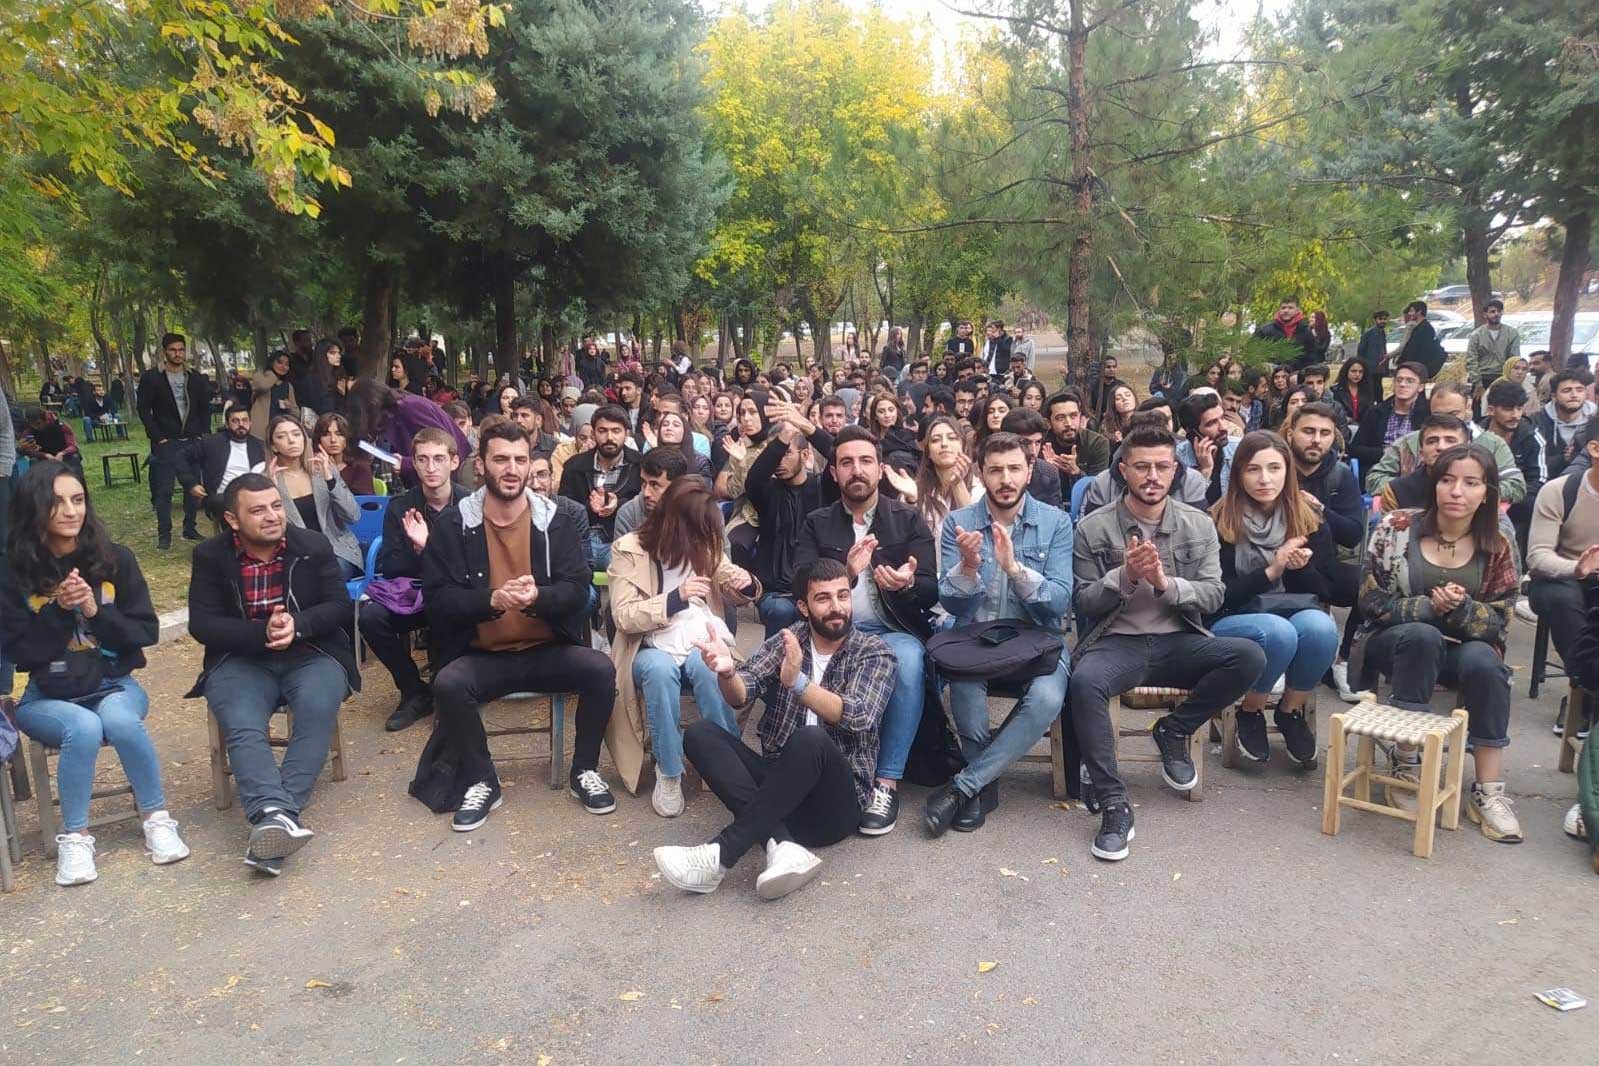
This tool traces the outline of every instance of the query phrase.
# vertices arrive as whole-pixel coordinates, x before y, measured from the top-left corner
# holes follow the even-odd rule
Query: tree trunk
[[[390,352],[393,347],[393,323],[397,300],[396,286],[392,269],[386,265],[370,264],[367,269],[363,285],[362,324],[356,372],[362,376],[384,378]],[[259,362],[265,358],[264,329],[258,331],[257,356]]]
[[[133,334],[130,355],[137,360],[141,370],[145,367],[144,363],[148,341],[148,321],[142,309],[137,309],[134,315]]]
[[[1093,250],[1092,216],[1094,207],[1092,170],[1089,159],[1089,103],[1087,94],[1085,66],[1087,35],[1084,24],[1085,0],[1070,0],[1070,31],[1067,36],[1068,70],[1068,119],[1074,195],[1073,208],[1075,231],[1068,261],[1067,342],[1067,377],[1069,382],[1080,387],[1084,384],[1085,369],[1090,348],[1090,300],[1091,258]]]
[[[10,350],[3,339],[0,339],[0,389],[4,390],[6,398],[19,399],[16,392],[11,361]]]
[[[495,358],[496,376],[508,373],[516,376],[518,371],[519,355],[515,309],[515,276],[502,257],[495,272]]]
[[[1483,308],[1492,297],[1489,256],[1493,246],[1487,227],[1487,220],[1480,217],[1480,212],[1468,211],[1463,213],[1467,219],[1462,226],[1463,247],[1466,263],[1466,274],[1472,307],[1474,324],[1479,325],[1483,324]]]
[[[1589,263],[1593,221],[1590,212],[1580,212],[1565,219],[1565,238],[1554,296],[1553,317],[1549,341],[1551,365],[1558,368],[1565,365],[1571,351],[1575,315]]]

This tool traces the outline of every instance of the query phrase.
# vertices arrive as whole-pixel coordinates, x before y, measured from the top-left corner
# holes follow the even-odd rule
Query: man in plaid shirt
[[[792,588],[803,620],[770,638],[740,667],[726,644],[712,636],[698,646],[729,704],[742,709],[762,695],[768,707],[758,726],[761,755],[715,724],[697,721],[684,734],[684,754],[735,817],[709,844],[655,848],[655,861],[666,880],[687,892],[711,893],[750,847],[766,842],[766,865],[755,886],[762,899],[779,899],[810,881],[822,862],[806,848],[833,844],[854,833],[875,778],[879,723],[895,684],[895,658],[880,637],[852,629],[851,583],[844,564],[822,557],[796,573]]]

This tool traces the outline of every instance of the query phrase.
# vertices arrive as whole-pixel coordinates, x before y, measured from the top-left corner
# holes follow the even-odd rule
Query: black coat
[[[1424,319],[1414,326],[1401,349],[1396,352],[1391,362],[1394,368],[1405,362],[1417,362],[1426,367],[1429,379],[1435,378],[1447,360],[1447,354],[1441,343],[1431,322]]]
[[[1351,468],[1340,460],[1336,452],[1328,452],[1315,472],[1299,477],[1299,486],[1323,504],[1323,522],[1335,544],[1345,547],[1354,547],[1362,542],[1366,526],[1366,515],[1359,485]]]
[[[232,440],[227,430],[222,430],[195,441],[178,460],[177,477],[186,492],[196,485],[203,485],[210,497],[218,496],[219,486],[230,456]],[[244,441],[248,461],[252,467],[265,461],[265,448],[263,442],[251,434]]]
[[[990,353],[990,340],[985,337],[980,351],[983,353],[985,365],[991,375],[1002,375],[1009,372],[1012,346],[1012,339],[1009,335],[1004,334],[994,339],[993,349]]]
[[[1331,602],[1333,568],[1337,566],[1337,555],[1328,526],[1324,521],[1307,539],[1307,547],[1313,552],[1310,564],[1298,570],[1285,570],[1281,578],[1282,592],[1314,594],[1323,604]],[[1206,622],[1242,611],[1256,597],[1273,590],[1264,569],[1240,576],[1236,566],[1236,552],[1233,544],[1221,538],[1219,555],[1225,592],[1221,609]]]
[[[938,580],[934,537],[924,517],[912,506],[880,495],[869,533],[877,538],[877,547],[872,556],[872,565],[902,566],[910,556],[916,556],[916,578],[910,587],[897,591],[880,591],[880,599],[895,626],[924,640],[931,636],[930,612],[938,600]],[[800,528],[790,578],[791,587],[794,574],[821,556],[846,564],[848,552],[855,544],[853,518],[841,501],[810,513]]]
[[[810,513],[827,505],[825,485],[837,486],[827,474],[812,473],[798,486],[777,480],[776,470],[785,452],[779,441],[764,450],[751,465],[746,482],[746,494],[760,519],[754,542],[752,570],[765,593],[788,595],[801,527]],[[825,430],[817,429],[818,433],[830,440]]]
[[[349,692],[360,692],[361,681],[348,629],[352,619],[352,604],[330,541],[320,533],[287,524],[285,531],[285,578],[286,608],[296,622],[296,643],[302,643],[334,659],[345,670]],[[202,671],[187,697],[201,697],[208,672],[229,655],[263,658],[275,654],[266,648],[267,622],[246,616],[243,590],[233,532],[226,531],[208,539],[194,548],[188,599],[189,632],[205,649]]]
[[[1257,328],[1253,334],[1256,339],[1281,342],[1297,346],[1300,351],[1288,362],[1292,369],[1300,370],[1319,361],[1323,356],[1308,320],[1302,318],[1296,325],[1292,335],[1286,334],[1279,320],[1274,319]]]
[[[603,518],[588,512],[589,494],[593,487],[597,449],[591,449],[574,456],[564,464],[559,490],[560,495],[576,503],[584,510],[588,524],[600,530],[606,543],[613,539],[615,512]],[[641,489],[640,454],[633,448],[624,446],[622,460],[624,465],[622,475],[616,487],[617,509],[639,494]]]
[[[164,370],[157,368],[144,371],[140,378],[137,391],[139,416],[153,447],[160,440],[201,437],[210,432],[210,380],[197,369],[187,369],[188,417],[180,417],[175,397]]]
[[[384,516],[381,535],[383,543],[376,562],[376,576],[387,578],[423,578],[423,556],[416,552],[404,530],[402,519],[408,511],[415,509],[427,519],[429,526],[429,541],[440,518],[470,492],[452,480],[450,505],[436,513],[429,508],[421,488],[417,487],[389,499]]]
[[[158,643],[159,623],[146,582],[132,552],[120,544],[109,545],[114,566],[109,589],[96,589],[101,602],[95,617],[87,621],[88,629],[103,651],[114,653],[103,665],[104,675],[118,678],[147,665],[141,648]],[[0,640],[8,659],[21,669],[34,674],[62,657],[77,631],[77,612],[64,610],[48,600],[35,610],[29,598],[9,576],[0,585]],[[77,556],[61,560],[62,573],[81,565]]]

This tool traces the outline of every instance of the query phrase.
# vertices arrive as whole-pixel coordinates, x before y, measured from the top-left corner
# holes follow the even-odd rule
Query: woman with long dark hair
[[[984,495],[983,484],[965,450],[961,428],[955,419],[946,415],[938,415],[929,420],[925,436],[923,457],[916,476],[916,505],[932,529],[941,529],[943,521],[951,512],[967,506]],[[935,538],[935,551],[941,546]]]
[[[975,456],[986,438],[999,431],[1005,417],[1015,406],[1008,395],[1001,393],[994,393],[985,398],[973,411],[970,420],[975,429],[969,445],[969,454]]]
[[[1126,431],[1127,421],[1137,409],[1138,403],[1136,395],[1131,387],[1125,384],[1118,384],[1112,388],[1108,403],[1099,420],[1098,431],[1108,440],[1112,454],[1119,447]]]
[[[1042,383],[1036,380],[1029,380],[1021,389],[1019,395],[1019,402],[1022,407],[1042,412],[1045,403],[1047,399],[1047,393]]]
[[[1365,411],[1378,401],[1376,375],[1359,359],[1351,359],[1342,364],[1330,394],[1331,399],[1346,412],[1350,425],[1357,426]]]
[[[637,531],[616,539],[608,569],[611,607],[617,631],[611,650],[617,678],[617,701],[608,732],[613,758],[619,764],[642,760],[645,722],[657,768],[652,804],[661,817],[677,817],[684,805],[681,783],[683,757],[680,710],[682,688],[691,688],[701,717],[737,736],[737,718],[720,693],[717,678],[695,649],[712,631],[725,641],[732,638],[724,619],[727,605],[739,606],[760,598],[759,582],[727,558],[722,515],[713,491],[695,477],[674,480]]]
[[[278,487],[288,523],[321,533],[329,539],[346,580],[354,579],[364,573],[364,560],[353,530],[360,513],[359,505],[327,453],[311,447],[302,423],[292,416],[280,415],[269,423],[267,437],[267,458],[257,471],[265,473]]]
[[[428,426],[443,429],[456,438],[458,455],[471,455],[470,445],[462,431],[440,406],[420,396],[386,386],[372,378],[362,378],[350,389],[346,413],[352,446],[365,439],[399,458],[401,475],[408,487],[415,485],[410,449],[411,441],[417,431]],[[468,476],[458,471],[458,479]]]
[[[903,412],[898,399],[890,390],[873,395],[867,402],[862,422],[878,439],[884,462],[891,464],[895,472],[915,470],[921,461],[915,435],[903,425]]]
[[[400,389],[415,395],[421,396],[425,382],[425,370],[410,352],[402,349],[396,351],[392,357],[387,383],[390,387]]]
[[[321,415],[315,422],[311,436],[314,449],[326,455],[349,490],[356,495],[372,495],[375,491],[371,459],[357,447],[352,439],[348,420],[339,414],[329,413]]]
[[[1276,683],[1282,678],[1285,692],[1273,715],[1291,759],[1308,768],[1316,763],[1316,739],[1304,716],[1309,696],[1334,661],[1340,631],[1323,607],[1331,592],[1329,567],[1336,563],[1336,547],[1311,498],[1300,490],[1293,456],[1286,441],[1275,432],[1257,431],[1243,435],[1233,459],[1224,493],[1211,510],[1220,543],[1220,561],[1225,593],[1221,610],[1206,623],[1214,635],[1254,640],[1265,653],[1265,668],[1244,698],[1236,717],[1238,751],[1247,759],[1261,763],[1269,759],[1264,709]]]
[[[1356,653],[1363,658],[1362,687],[1378,672],[1392,680],[1391,704],[1407,710],[1428,711],[1438,681],[1455,688],[1468,716],[1468,739],[1476,770],[1467,812],[1489,839],[1512,844],[1523,839],[1504,780],[1503,749],[1509,744],[1510,671],[1503,661],[1506,638],[1520,586],[1516,549],[1500,528],[1498,464],[1481,445],[1461,445],[1442,452],[1428,469],[1431,488],[1425,509],[1389,511],[1372,533],[1364,561],[1360,599],[1366,637]],[[1420,754],[1401,745],[1394,751],[1394,777],[1408,783],[1420,782]],[[1413,789],[1388,786],[1389,803],[1414,811],[1417,803]]]
[[[343,351],[337,339],[325,338],[315,344],[308,369],[300,380],[299,401],[320,416],[333,412],[341,402],[348,387],[349,378],[343,369]]]
[[[147,664],[141,648],[156,644],[160,629],[144,577],[131,550],[112,542],[94,512],[83,476],[57,460],[36,461],[15,483],[10,501],[8,538],[9,579],[0,584],[0,636],[8,658],[31,676],[15,712],[20,731],[60,752],[57,775],[62,831],[57,837],[57,884],[66,886],[95,880],[95,838],[86,833],[97,759],[103,742],[115,749],[134,792],[148,851],[157,865],[177,862],[190,854],[166,808],[158,756],[144,725],[149,699],[131,673]]]
[[[714,476],[710,459],[695,447],[687,418],[682,412],[675,397],[669,398],[663,397],[660,404],[655,409],[645,427],[644,436],[649,451],[658,448],[676,449],[683,455],[688,469],[704,478],[709,485]]]

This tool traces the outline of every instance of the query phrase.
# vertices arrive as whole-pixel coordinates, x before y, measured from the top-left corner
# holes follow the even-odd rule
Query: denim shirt
[[[1221,484],[1225,486],[1228,480],[1232,461],[1237,449],[1239,438],[1229,438],[1225,445],[1218,451],[1221,464]],[[1186,467],[1197,469],[1198,465],[1192,442],[1186,439],[1177,442],[1176,459]]]
[[[1027,621],[1052,630],[1059,629],[1071,603],[1073,584],[1073,528],[1067,512],[1040,502],[1025,494],[1011,532],[1016,559],[1022,570],[1014,580],[1002,572],[995,559],[992,516],[986,498],[947,515],[941,530],[939,554],[943,564],[939,585],[940,602],[959,624],[1010,618]],[[980,571],[977,578],[957,573],[962,561],[956,540],[956,527],[983,533]]]

